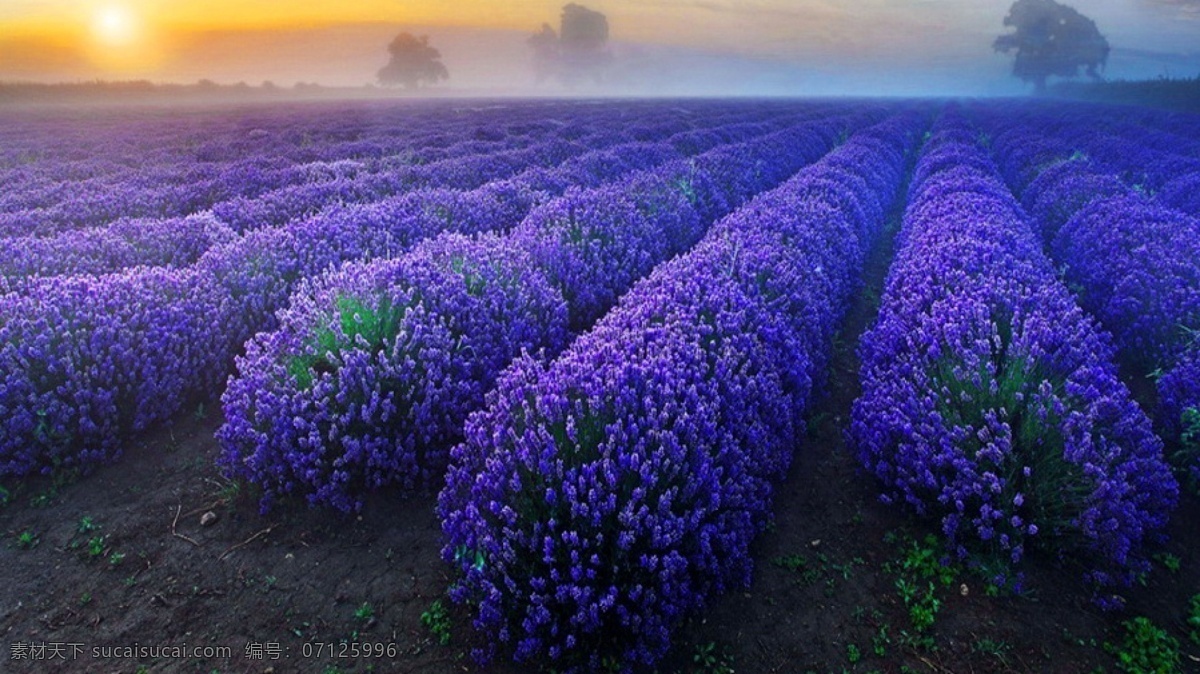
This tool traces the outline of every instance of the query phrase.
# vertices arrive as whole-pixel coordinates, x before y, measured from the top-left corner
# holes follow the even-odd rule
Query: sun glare
[[[103,44],[110,47],[128,47],[133,45],[137,40],[140,29],[138,17],[126,6],[114,4],[110,4],[99,8],[93,16],[92,25],[92,32],[96,39]]]
[[[128,1],[110,0],[101,0],[90,15],[89,29],[91,37],[88,52],[90,60],[106,72],[122,76],[145,76],[150,73],[159,61],[160,50],[145,17]]]

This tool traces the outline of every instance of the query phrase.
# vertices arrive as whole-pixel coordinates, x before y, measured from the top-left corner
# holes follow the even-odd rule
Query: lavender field
[[[0,562],[10,579],[0,592],[0,626],[12,671],[43,671],[60,651],[56,672],[1200,672],[1200,234],[1200,117],[1190,114],[1031,99],[463,100],[257,103],[238,106],[0,109]]]

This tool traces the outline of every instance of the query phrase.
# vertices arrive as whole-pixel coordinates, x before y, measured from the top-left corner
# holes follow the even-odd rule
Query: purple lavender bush
[[[1156,204],[1142,196],[1134,194],[1100,200],[1081,210],[1062,227],[1050,245],[1053,254],[1066,268],[1066,280],[1076,286],[1082,305],[1110,329],[1127,360],[1146,372],[1174,365],[1200,326],[1200,221]]]
[[[1119,179],[1112,175],[1096,172],[1088,160],[1068,158],[1046,167],[1025,189],[1022,202],[1044,241],[1053,241],[1064,224],[1084,208],[1097,201],[1127,194],[1129,190]]]
[[[283,494],[306,495],[311,504],[331,505],[345,511],[361,509],[361,495],[370,489],[395,482],[409,491],[440,472],[444,460],[440,454],[456,442],[466,413],[482,405],[482,393],[492,386],[498,371],[523,349],[545,349],[555,355],[563,344],[563,325],[541,317],[542,334],[521,323],[521,338],[507,339],[503,329],[514,317],[489,316],[499,327],[477,324],[488,312],[469,302],[452,302],[415,312],[407,324],[392,320],[397,335],[441,334],[441,324],[473,326],[466,333],[495,333],[499,346],[485,342],[454,352],[453,366],[411,366],[407,349],[381,363],[375,353],[387,349],[390,332],[359,345],[353,332],[341,340],[329,321],[345,321],[346,312],[388,313],[373,300],[364,308],[352,289],[389,282],[427,297],[432,292],[423,285],[446,283],[417,276],[406,267],[384,261],[382,281],[361,281],[362,274],[375,279],[374,265],[358,267],[350,277],[336,274],[316,299],[292,296],[293,308],[280,314],[281,331],[259,334],[223,399],[227,422],[219,434],[225,452],[221,462],[228,473],[246,478],[264,487],[263,509]],[[555,297],[565,299],[573,330],[590,325],[622,292],[661,261],[698,240],[705,228],[691,202],[704,203],[705,176],[680,163],[660,170],[638,175],[616,186],[573,191],[536,210],[507,240],[487,239],[489,250],[500,245],[513,263],[528,265],[532,296],[544,304],[548,295],[538,284],[551,283]],[[314,349],[336,351],[337,358],[319,363],[327,377],[319,380],[304,369],[289,378],[277,375],[282,363],[295,363]],[[345,377],[372,392],[367,412],[352,406],[333,409],[325,401],[347,385]],[[392,451],[401,458],[377,457],[396,435],[412,437],[414,445]],[[322,223],[324,241],[334,241],[332,222]],[[355,242],[361,225],[351,222],[348,241]],[[320,255],[345,255],[335,246],[319,249]],[[413,400],[434,400],[428,412]],[[401,391],[395,404],[381,393]],[[427,355],[449,348],[420,347]],[[405,418],[396,407],[417,411]],[[362,377],[378,377],[378,381],[362,385]],[[367,231],[386,232],[392,228],[376,226]],[[279,237],[273,231],[251,237]],[[331,263],[319,258],[314,268]]]
[[[977,168],[973,186],[960,190],[961,172],[931,173],[911,197],[878,320],[861,341],[863,393],[854,405],[850,435],[861,462],[882,483],[887,501],[906,504],[919,514],[939,518],[952,550],[975,563],[997,566],[997,583],[1009,583],[1029,547],[1078,558],[1105,605],[1120,601],[1112,592],[1146,567],[1139,548],[1164,526],[1177,497],[1177,486],[1162,457],[1162,445],[1115,372],[1113,348],[1057,280],[1021,210],[991,170],[992,188],[985,189],[987,174]],[[932,135],[925,154],[980,152],[960,133]],[[941,125],[961,128],[962,123],[949,120]]]
[[[502,375],[485,408],[469,416],[463,443],[454,448],[438,508],[448,540],[442,554],[461,574],[452,597],[474,604],[476,626],[494,640],[485,658],[500,652],[566,672],[651,666],[662,657],[678,622],[727,589],[747,585],[752,564],[748,546],[769,518],[773,482],[784,475],[802,426],[817,365],[826,361],[834,330],[859,271],[870,231],[879,232],[883,222],[859,223],[855,214],[878,211],[875,202],[890,202],[889,195],[866,193],[821,200],[838,178],[862,188],[866,180],[850,181],[834,158],[865,149],[854,140],[775,190],[760,195],[715,226],[695,249],[655,269],[559,358],[548,364],[522,357]],[[876,160],[857,167],[894,177],[891,193],[897,192],[906,136],[897,132],[897,146],[864,157]]]
[[[586,328],[615,303],[620,294],[659,262],[694,242],[702,231],[700,217],[679,192],[662,194],[660,198],[672,200],[651,218],[639,205],[639,193],[629,186],[622,184],[588,191],[574,190],[531,213],[513,233],[516,245],[530,252],[535,264],[544,270],[551,283],[561,291],[570,308],[572,331]]]
[[[1165,205],[1196,217],[1200,217],[1200,169],[1177,177],[1167,182],[1157,196],[1158,200]]]
[[[311,284],[292,298],[292,306],[280,314],[280,330],[260,334],[250,342],[222,399],[227,423],[217,433],[223,448],[221,463],[228,473],[256,482],[264,489],[263,508],[282,494],[304,495],[311,504],[328,505],[347,512],[360,509],[365,492],[392,483],[410,491],[441,475],[446,449],[459,440],[465,414],[479,407],[501,369],[524,350],[560,350],[565,342],[566,306],[521,249],[491,234],[475,239],[449,234],[421,244],[411,254],[392,260],[353,265]]]
[[[224,332],[232,327],[225,294],[210,278],[193,270],[139,268],[111,275],[46,278],[0,297],[0,419],[0,476],[21,476],[35,472],[82,468],[119,454],[119,439],[167,418],[195,395],[212,395],[224,374],[210,366],[223,347]]]
[[[313,218],[281,227],[252,232],[235,242],[209,251],[196,265],[210,274],[226,289],[238,311],[239,327],[230,333],[229,365],[243,343],[259,331],[275,328],[275,311],[286,305],[288,298],[300,282],[352,260],[400,255],[421,241],[445,231],[463,233],[505,229],[516,224],[539,197],[518,185],[500,182],[469,192],[436,189],[413,191],[405,195],[368,204],[333,208]]]
[[[0,274],[13,282],[24,282],[37,277],[71,274],[104,274],[139,265],[183,268],[192,265],[209,249],[234,241],[236,236],[232,230],[206,213],[188,217],[159,220],[121,220],[105,228],[67,231],[52,237],[15,237],[6,241],[11,253],[0,260]]]
[[[1193,342],[1175,366],[1159,379],[1157,388],[1159,397],[1160,419],[1164,429],[1164,436],[1171,439],[1173,464],[1179,467],[1193,492],[1200,494],[1200,345]]]
[[[1200,324],[1200,254],[1195,235],[1200,229],[1200,221],[1165,205],[1175,203],[1178,193],[1154,198],[1124,182],[1135,178],[1119,176],[1118,166],[1133,167],[1122,143],[1093,143],[1082,130],[1075,131],[1081,143],[1096,151],[1092,158],[1075,155],[1038,168],[1024,191],[1024,200],[1071,288],[1076,292],[1083,307],[1112,332],[1124,361],[1148,376],[1160,377],[1156,420],[1173,465],[1191,483],[1200,461],[1187,429],[1192,425],[1183,417],[1194,404],[1186,403],[1187,353],[1193,346]],[[1187,174],[1169,184],[1186,184]],[[1161,175],[1138,178],[1163,182]],[[1021,130],[1013,130],[1008,137],[1020,137]],[[1031,122],[1031,129],[1044,119],[1035,118]],[[1041,141],[1046,148],[1055,145],[1049,140]],[[1033,130],[1025,129],[1023,134],[1036,136]],[[1157,164],[1150,173],[1161,173]]]
[[[165,375],[150,381],[169,365],[120,368],[120,384],[97,383],[100,392],[115,387],[121,401],[146,389],[156,393],[144,402],[85,406],[21,400],[60,383],[43,381],[39,363],[61,350],[73,351],[72,360],[111,362],[104,337],[91,338],[90,314],[67,302],[57,308],[49,295],[33,288],[42,282],[27,276],[0,278],[0,290],[46,298],[47,305],[14,304],[12,311],[29,313],[31,322],[61,309],[77,313],[78,327],[64,327],[70,338],[56,338],[52,348],[27,358],[14,346],[4,372],[16,421],[5,432],[6,448],[35,455],[80,451],[97,456],[111,454],[125,434],[178,410],[194,394],[211,391],[230,370],[245,341],[260,330],[275,326],[275,313],[302,281],[353,259],[392,256],[441,231],[501,230],[515,225],[543,196],[518,180],[493,182],[467,193],[435,189],[414,189],[400,196],[387,196],[407,169],[395,170],[443,148],[449,163],[435,162],[418,167],[429,181],[479,181],[482,170],[511,174],[533,162],[556,163],[586,145],[610,146],[629,141],[627,133],[603,129],[613,121],[612,109],[575,111],[573,122],[556,132],[560,138],[574,137],[579,143],[494,140],[449,145],[459,131],[456,123],[436,121],[442,131],[423,134],[407,128],[401,138],[388,137],[381,142],[332,141],[333,136],[356,132],[354,122],[339,130],[303,128],[255,129],[245,138],[209,137],[184,153],[186,171],[164,166],[133,174],[120,162],[52,163],[5,178],[46,188],[30,197],[7,192],[3,200],[21,234],[43,234],[94,225],[101,241],[113,242],[120,255],[108,256],[102,248],[74,258],[51,261],[62,269],[38,266],[55,256],[52,241],[34,266],[47,271],[80,271],[92,264],[111,267],[150,261],[173,266],[197,254],[194,287],[182,294],[147,292],[119,314],[129,325],[153,324],[183,314],[206,326],[181,364],[192,376]],[[326,183],[352,185],[336,198],[383,197],[381,202],[327,205],[317,216],[227,241],[167,241],[156,228],[132,229],[107,223],[124,201],[153,209],[194,188],[172,209],[195,207],[243,197],[294,194],[287,187]],[[122,284],[155,287],[162,270],[140,268],[121,273]],[[94,178],[84,199],[69,204],[60,198],[64,184]],[[97,375],[88,372],[63,375],[71,385],[50,397],[52,401],[73,395],[71,387],[86,387]],[[620,168],[604,165],[610,173],[640,168],[632,159],[659,160],[661,152],[639,154],[631,147],[624,155],[632,160]],[[793,113],[783,108],[761,116],[774,121],[766,128],[785,127]],[[2,315],[0,322],[13,331],[30,329],[25,318]],[[704,121],[745,118],[736,107]],[[676,119],[661,122],[660,128],[677,131],[690,123]],[[152,351],[154,347],[140,344],[116,360]],[[126,235],[146,244],[140,251],[118,241]],[[466,160],[477,150],[496,150],[494,157]],[[755,134],[754,128],[739,124],[731,136]],[[323,205],[324,197],[302,202],[303,211]],[[156,141],[148,145],[166,156],[172,146]],[[135,154],[148,166],[156,166],[148,150]],[[153,413],[129,412],[130,405],[153,407]],[[79,154],[78,143],[72,140],[62,151]],[[154,190],[165,180],[172,181],[170,193]],[[128,177],[132,191],[112,189]],[[66,466],[75,459],[53,458],[46,462]],[[43,468],[40,458],[19,470]],[[23,406],[33,409],[28,419],[16,411]],[[172,338],[164,338],[165,353],[174,348]],[[426,145],[410,154],[409,142]],[[644,114],[659,115],[656,106],[648,106]],[[485,129],[490,139],[505,132]],[[383,136],[395,130],[382,124]],[[244,158],[263,151],[258,160]]]
[[[627,664],[651,664],[664,654],[675,622],[711,594],[749,582],[749,542],[765,521],[769,484],[786,468],[794,419],[776,367],[785,357],[755,333],[767,316],[725,278],[692,277],[684,265],[670,265],[635,293],[634,311],[612,314],[547,368],[530,358],[519,360],[501,379],[485,410],[469,418],[465,442],[451,451],[451,467],[439,506],[449,540],[444,555],[464,573],[454,598],[478,601],[476,626],[494,636],[521,661],[541,656],[569,671],[598,668],[606,656]]]

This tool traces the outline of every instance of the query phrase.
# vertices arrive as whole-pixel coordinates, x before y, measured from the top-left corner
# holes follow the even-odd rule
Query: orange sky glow
[[[0,0],[0,80],[63,81],[98,79],[144,79],[185,82],[203,78],[222,82],[276,80],[283,85],[302,80],[338,85],[360,85],[372,81],[390,35],[403,28],[427,34],[442,52],[455,87],[506,86],[529,81],[525,38],[545,22],[556,26],[564,0],[461,0],[451,3],[434,0],[315,0],[283,3],[278,0]],[[640,59],[663,57],[664,48],[678,65],[688,54],[736,60],[722,66],[736,76],[759,63],[777,71],[786,66],[827,73],[840,68],[883,77],[881,69],[893,68],[892,81],[899,72],[925,74],[924,68],[947,71],[981,67],[997,82],[1005,81],[1008,63],[989,48],[1012,0],[576,0],[607,15],[613,43]],[[1185,50],[1197,41],[1199,20],[1180,21],[1180,10],[1153,0],[1089,0],[1086,7],[1116,46],[1135,46],[1140,34],[1151,35],[1155,49]]]

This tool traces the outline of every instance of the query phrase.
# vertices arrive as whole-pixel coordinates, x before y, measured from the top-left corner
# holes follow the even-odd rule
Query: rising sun
[[[94,37],[103,44],[110,47],[130,47],[137,41],[140,30],[139,19],[128,7],[117,4],[108,4],[98,9],[93,16],[91,26]]]

